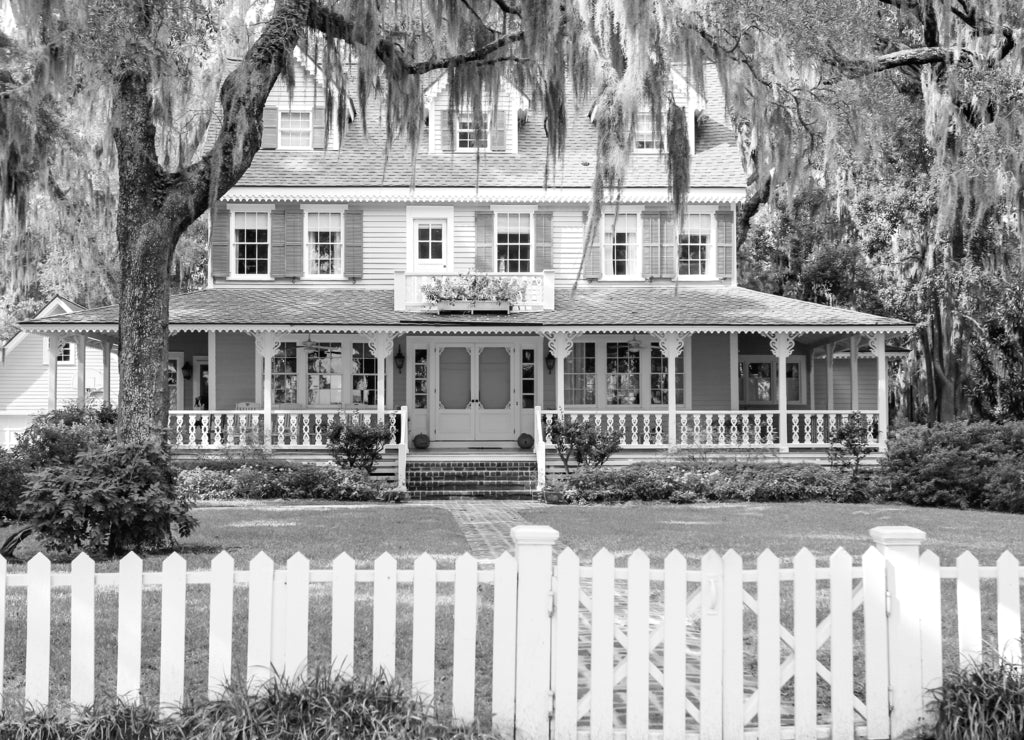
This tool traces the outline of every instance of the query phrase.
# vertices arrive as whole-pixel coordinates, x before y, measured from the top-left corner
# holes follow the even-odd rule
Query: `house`
[[[21,330],[0,348],[0,447],[11,447],[35,415],[71,403],[80,405],[116,401],[118,382],[117,356],[111,339],[106,336],[92,337],[82,333],[65,336],[58,333],[43,335]],[[34,319],[42,320],[84,310],[82,306],[56,296],[41,309]]]
[[[675,95],[687,104],[692,171],[684,225],[675,227],[665,161],[648,119],[641,118],[627,181],[617,202],[604,207],[597,245],[584,250],[584,228],[591,196],[596,132],[584,108],[569,117],[565,159],[545,174],[546,126],[523,92],[506,82],[481,127],[459,110],[448,128],[449,98],[444,77],[427,89],[428,132],[414,159],[400,142],[386,160],[381,118],[371,112],[367,133],[328,134],[312,65],[303,66],[291,98],[282,82],[273,90],[265,111],[263,147],[240,182],[223,196],[212,214],[209,288],[171,298],[170,353],[174,367],[170,441],[183,450],[256,444],[292,451],[322,449],[329,421],[340,417],[381,419],[393,430],[388,462],[404,471],[417,460],[524,456],[538,481],[553,462],[545,441],[551,419],[560,414],[589,419],[620,435],[626,459],[674,446],[792,456],[828,446],[829,432],[857,409],[869,418],[875,447],[884,449],[887,431],[886,338],[912,329],[902,321],[770,295],[737,287],[736,206],[744,200],[746,180],[720,88],[712,73],[703,94],[679,77]],[[24,322],[28,332],[111,338],[118,327],[116,306]],[[852,359],[817,364],[815,357],[838,342],[855,349]],[[844,372],[856,394],[829,392]],[[179,372],[190,367],[191,385]]]

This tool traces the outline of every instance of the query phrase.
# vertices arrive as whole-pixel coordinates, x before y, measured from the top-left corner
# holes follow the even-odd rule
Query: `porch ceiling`
[[[653,331],[730,332],[787,331],[811,334],[833,332],[910,332],[914,326],[898,320],[761,293],[743,288],[717,286],[641,287],[588,286],[556,290],[555,310],[531,313],[473,315],[395,312],[392,290],[376,290],[287,287],[215,288],[170,298],[171,331],[339,331],[360,332],[386,330],[422,333],[493,333],[555,331],[602,331],[639,333]],[[110,306],[22,322],[24,330],[36,332],[117,330],[118,306]]]

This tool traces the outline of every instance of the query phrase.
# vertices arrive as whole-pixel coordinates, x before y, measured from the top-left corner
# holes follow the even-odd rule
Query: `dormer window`
[[[279,147],[283,149],[312,149],[312,111],[295,111],[281,110],[280,115],[279,130],[280,134]]]
[[[650,111],[637,113],[637,117],[634,134],[634,149],[637,151],[656,151],[658,148],[658,142],[655,135],[653,117]]]
[[[471,116],[460,116],[458,117],[457,140],[457,149],[462,150],[487,150],[489,143],[489,127],[486,119],[478,122],[473,120]]]

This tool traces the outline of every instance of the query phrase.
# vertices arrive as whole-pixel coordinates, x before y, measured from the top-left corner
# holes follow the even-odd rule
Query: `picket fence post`
[[[550,729],[552,644],[551,626],[554,601],[553,590],[553,548],[558,538],[558,532],[549,526],[518,525],[510,530],[514,542],[518,576],[518,595],[516,629],[515,736],[518,740],[537,740],[548,738]]]
[[[885,559],[887,574],[887,589],[890,603],[887,622],[889,653],[890,717],[890,738],[920,737],[924,731],[928,698],[925,693],[926,683],[922,668],[922,654],[931,653],[932,645],[922,646],[922,639],[941,639],[941,636],[925,635],[922,630],[922,581],[920,548],[926,536],[922,530],[907,526],[882,526],[871,528],[870,534],[875,545]]]

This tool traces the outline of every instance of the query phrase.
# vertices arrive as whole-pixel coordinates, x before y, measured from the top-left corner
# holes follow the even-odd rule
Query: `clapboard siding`
[[[296,110],[302,111],[325,107],[325,97],[323,84],[317,85],[311,76],[301,64],[295,63],[295,84],[293,89],[290,93],[283,79],[279,79],[271,90],[266,103],[267,107],[275,107],[280,111]],[[327,143],[327,149],[336,149],[338,144],[336,119],[331,122],[331,133]]]
[[[363,214],[364,261],[363,276],[358,285],[374,288],[392,288],[395,271],[405,271],[407,259],[406,209],[401,205],[390,205],[384,206],[366,205]]]
[[[692,339],[692,408],[696,410],[711,409],[728,409],[730,405],[730,375],[729,336],[724,334],[695,334]]]
[[[231,333],[218,333],[216,344],[216,370],[215,377],[217,406],[223,409],[233,409],[239,402],[262,402],[262,397],[257,395],[255,384],[256,365],[255,360],[255,346],[253,338],[247,334]]]
[[[860,410],[875,410],[877,405],[877,360],[871,356],[859,358],[858,365],[859,406]],[[852,409],[850,361],[848,357],[833,359],[833,407],[837,409]],[[827,363],[825,359],[816,359],[815,364],[815,404],[817,409],[825,409],[827,405]]]

